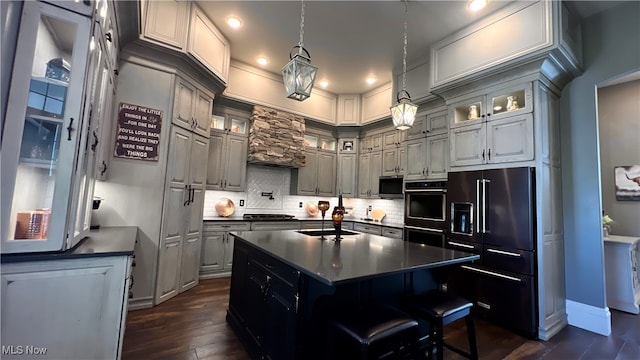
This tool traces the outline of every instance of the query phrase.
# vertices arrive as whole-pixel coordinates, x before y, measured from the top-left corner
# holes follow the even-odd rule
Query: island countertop
[[[479,255],[454,250],[407,242],[401,240],[368,234],[342,235],[343,239],[338,243],[333,241],[334,236],[326,236],[329,240],[320,240],[318,236],[308,236],[292,230],[282,231],[254,231],[232,232],[233,236],[262,251],[329,286],[334,286],[354,281],[359,281],[382,276],[403,273],[473,261],[479,259]]]

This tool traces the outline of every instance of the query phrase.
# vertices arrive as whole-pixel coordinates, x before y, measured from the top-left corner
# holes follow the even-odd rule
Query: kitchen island
[[[292,359],[296,358],[317,359],[326,357],[323,351],[326,340],[326,320],[329,315],[343,309],[374,303],[381,303],[399,306],[403,297],[435,288],[441,279],[445,279],[448,267],[478,259],[478,255],[447,249],[428,246],[375,235],[356,233],[344,235],[340,242],[333,242],[334,235],[326,235],[327,240],[320,240],[320,236],[313,236],[292,230],[286,231],[256,231],[231,233],[235,240],[229,306],[227,316],[228,321],[253,358]]]

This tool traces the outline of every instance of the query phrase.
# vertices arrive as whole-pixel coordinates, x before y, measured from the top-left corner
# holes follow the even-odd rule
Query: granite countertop
[[[253,220],[245,219],[241,216],[219,217],[221,216],[204,216],[202,221],[247,221],[249,222],[256,221],[320,221],[323,219],[320,217],[297,217],[292,219],[272,220]],[[374,225],[390,227],[398,228],[402,229],[404,227],[404,223],[400,222],[396,222],[386,221],[379,222],[364,220],[359,218],[351,217],[345,217],[343,221],[350,222],[355,222]],[[330,215],[325,218],[325,221],[331,221]]]
[[[292,230],[283,231],[254,231],[232,232],[234,236],[253,246],[327,285],[334,286],[353,281],[359,281],[382,276],[473,261],[479,259],[479,255],[448,249],[407,242],[397,239],[368,234],[343,235],[343,240],[338,244],[331,240],[319,240],[319,236],[308,236]]]
[[[98,230],[92,230],[87,237],[80,241],[78,245],[73,248],[66,251],[16,254],[4,254],[0,257],[2,263],[34,261],[43,261],[69,259],[92,257],[117,256],[128,256],[133,254],[137,238],[138,226],[128,226],[124,227],[102,227]]]

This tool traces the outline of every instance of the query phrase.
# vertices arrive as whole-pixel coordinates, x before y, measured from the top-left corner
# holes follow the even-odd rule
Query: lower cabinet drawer
[[[300,276],[300,272],[292,267],[272,257],[260,252],[256,252],[251,255],[251,261],[256,264],[262,267],[267,271],[278,277],[287,285],[293,289],[291,290],[297,291]]]
[[[203,232],[217,232],[240,231],[249,231],[251,228],[251,222],[229,221],[204,221],[203,226]]]
[[[383,236],[391,238],[402,239],[403,237],[403,229],[386,227],[382,227],[381,234]]]
[[[256,222],[251,222],[251,230],[257,231],[262,230],[300,230],[300,223],[297,221],[288,221],[282,222],[278,221],[274,222],[270,221],[260,221]]]
[[[381,230],[381,226],[373,225],[358,223],[354,223],[354,228],[353,230],[360,232],[372,234],[377,235],[381,235],[382,231]]]

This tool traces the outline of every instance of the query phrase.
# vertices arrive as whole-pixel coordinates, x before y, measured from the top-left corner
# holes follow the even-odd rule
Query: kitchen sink
[[[321,230],[302,230],[296,231],[299,233],[310,236],[322,236],[320,235],[329,236],[335,236],[335,230],[331,229],[327,229],[323,231]],[[357,235],[358,233],[346,230],[342,230],[340,235]]]

